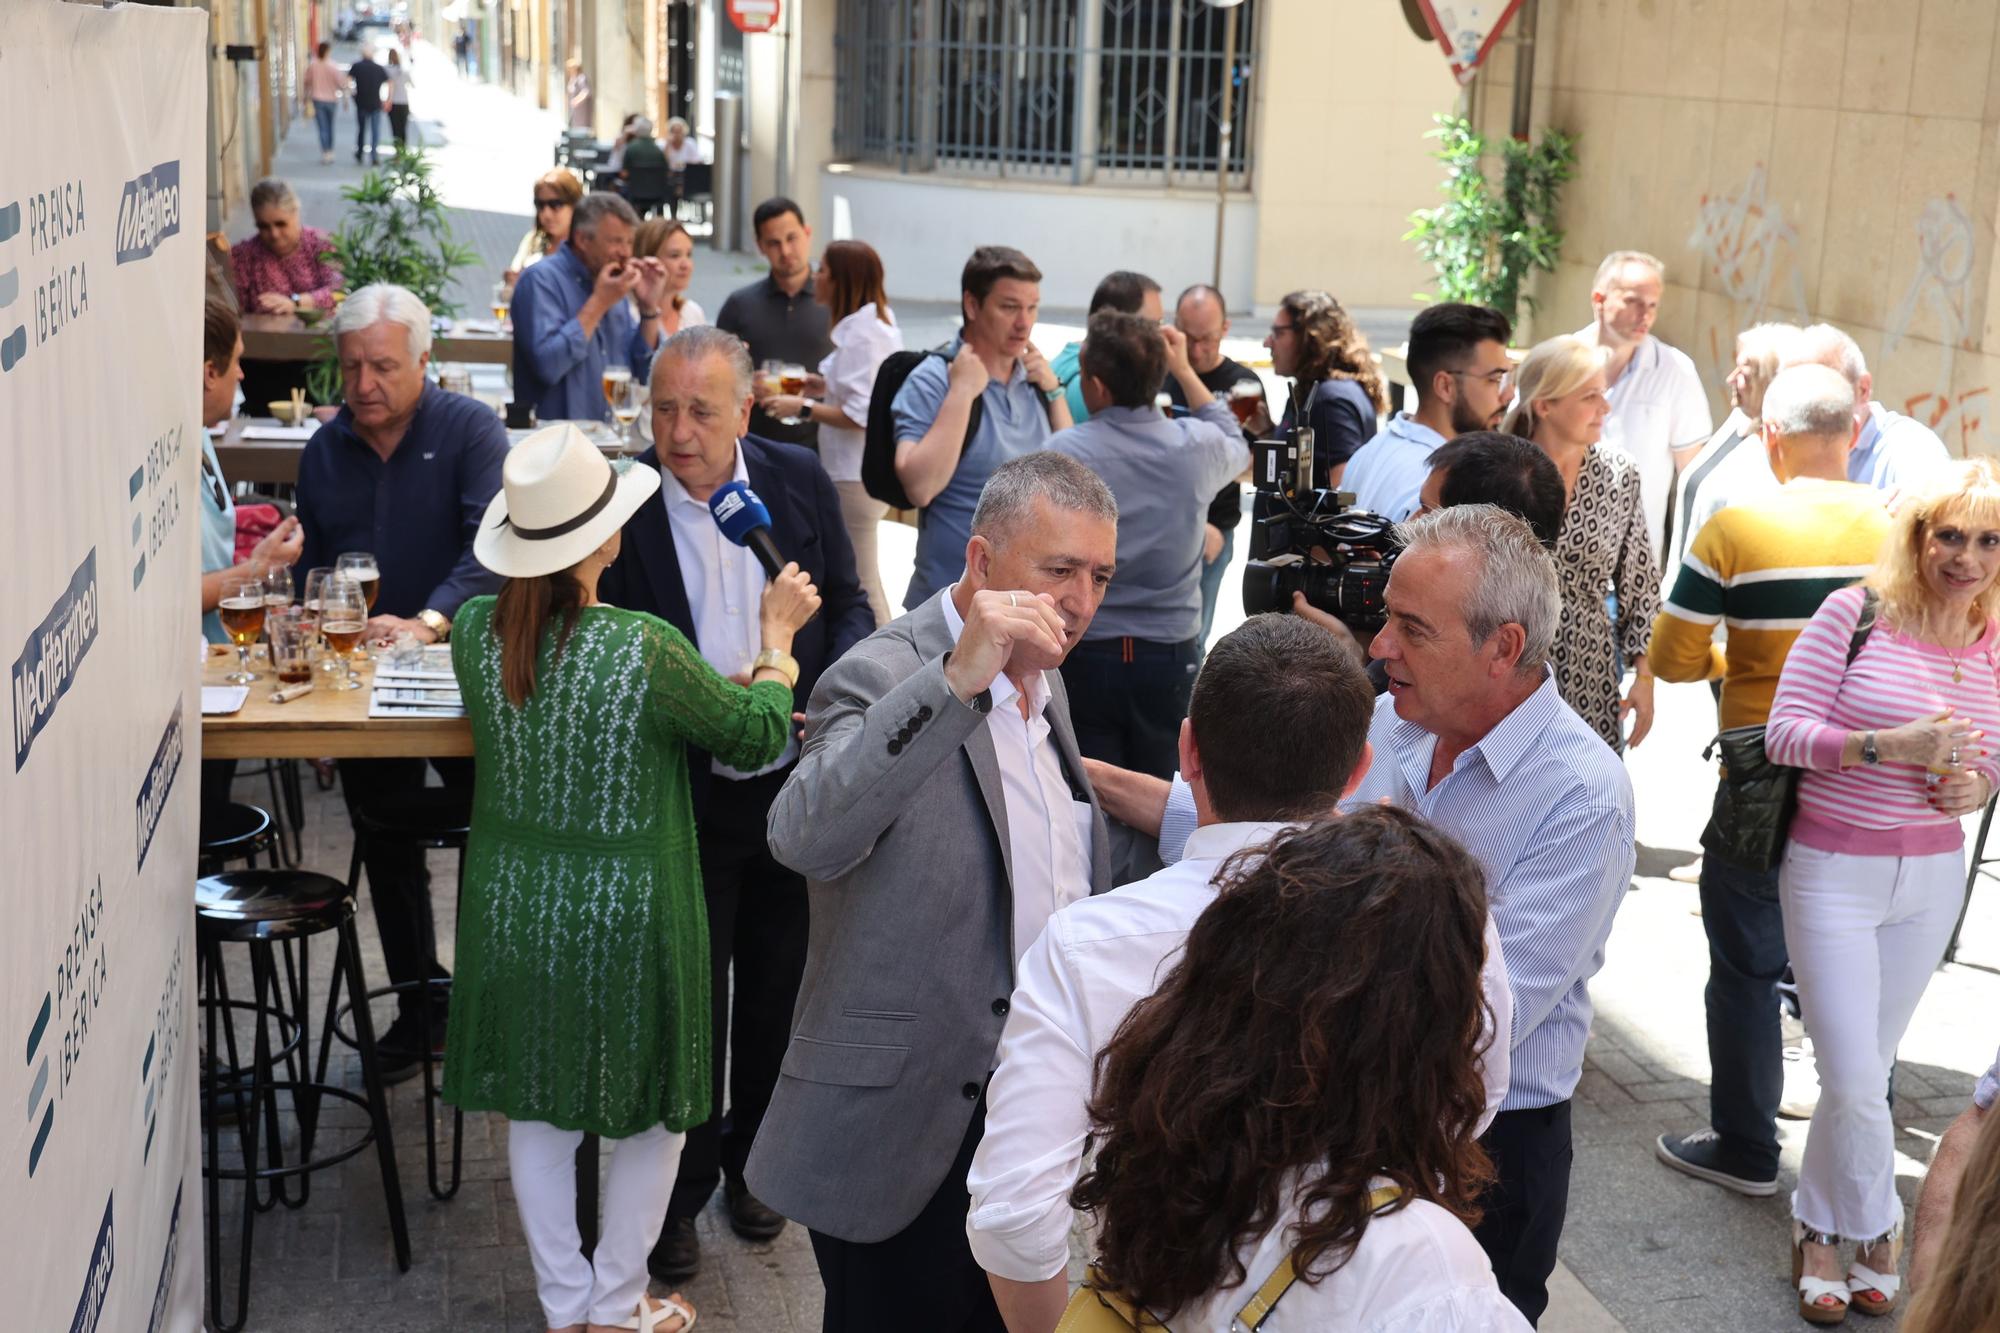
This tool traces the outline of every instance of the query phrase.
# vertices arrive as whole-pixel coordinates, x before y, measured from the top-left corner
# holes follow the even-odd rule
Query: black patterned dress
[[[1564,605],[1552,653],[1560,696],[1615,750],[1623,750],[1619,711],[1621,657],[1626,663],[1648,651],[1652,623],[1659,610],[1659,576],[1642,505],[1638,464],[1616,447],[1597,444],[1586,451],[1555,548]],[[1616,622],[1607,606],[1607,594],[1616,596]]]

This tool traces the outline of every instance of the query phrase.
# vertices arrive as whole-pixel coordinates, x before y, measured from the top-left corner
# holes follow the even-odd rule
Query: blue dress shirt
[[[1422,486],[1429,476],[1431,455],[1446,442],[1444,437],[1405,411],[1392,415],[1381,432],[1352,456],[1344,473],[1340,488],[1354,492],[1356,506],[1399,522],[1411,516],[1419,506]]]
[[[512,299],[515,401],[531,404],[540,421],[606,419],[608,411],[601,378],[606,365],[630,365],[635,381],[646,382],[654,348],[645,341],[640,323],[624,300],[613,305],[589,337],[585,337],[578,315],[593,290],[594,280],[571,244],[565,243],[549,256],[521,272]]]
[[[1868,419],[1848,456],[1848,479],[1884,490],[1918,487],[1952,462],[1950,454],[1936,434],[1918,420],[1885,409],[1879,402],[1870,402]]]
[[[1396,715],[1392,695],[1379,698],[1369,733],[1375,761],[1343,811],[1384,800],[1418,814],[1459,841],[1487,872],[1490,908],[1505,954],[1514,999],[1511,1080],[1502,1111],[1549,1106],[1570,1098],[1580,1078],[1592,1013],[1586,982],[1601,968],[1616,909],[1629,889],[1635,862],[1633,788],[1623,764],[1591,727],[1561,700],[1551,671],[1537,691],[1460,756],[1442,782],[1426,790],[1436,736]],[[1191,789],[1176,775],[1162,826],[1159,851],[1168,864],[1179,859],[1195,823]]]
[[[478,563],[471,546],[486,508],[499,489],[508,444],[505,428],[490,406],[426,383],[407,433],[386,461],[355,433],[347,407],[315,433],[300,457],[296,512],[303,529],[304,547],[294,575],[302,589],[307,570],[333,564],[340,553],[361,550],[376,555],[382,578],[373,614],[411,618],[425,608],[451,618],[469,597],[498,591],[501,580]]]

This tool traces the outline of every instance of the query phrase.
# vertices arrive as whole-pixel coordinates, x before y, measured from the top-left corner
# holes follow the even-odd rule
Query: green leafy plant
[[[454,241],[446,204],[432,182],[432,166],[423,149],[401,148],[384,164],[367,172],[359,183],[341,190],[350,207],[333,236],[330,258],[343,275],[343,289],[349,293],[376,282],[394,283],[412,291],[436,316],[451,317],[457,309],[446,297],[454,272],[477,261],[474,249]],[[308,392],[316,403],[329,404],[340,401],[340,378],[330,330],[325,337],[322,356],[308,371]]]
[[[1485,168],[1496,147],[1466,119],[1439,114],[1436,128],[1425,136],[1442,142],[1435,155],[1448,169],[1441,187],[1446,203],[1411,214],[1412,229],[1405,236],[1437,273],[1437,299],[1486,305],[1514,320],[1522,302],[1532,311],[1536,303],[1521,290],[1533,270],[1553,271],[1565,236],[1554,223],[1562,185],[1574,176],[1575,136],[1551,128],[1533,143],[1506,138],[1499,141],[1500,183],[1496,189]]]

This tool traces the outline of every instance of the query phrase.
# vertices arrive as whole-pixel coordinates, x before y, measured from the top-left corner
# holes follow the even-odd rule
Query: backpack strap
[[[1248,1302],[1237,1313],[1235,1322],[1254,1333],[1258,1330],[1297,1279],[1293,1258],[1288,1255]],[[1399,1186],[1391,1184],[1374,1189],[1369,1196],[1369,1212],[1377,1213],[1398,1199],[1402,1192]]]
[[[1874,628],[1878,617],[1879,597],[1875,589],[1864,587],[1861,607],[1846,654],[1846,663],[1851,665]]]

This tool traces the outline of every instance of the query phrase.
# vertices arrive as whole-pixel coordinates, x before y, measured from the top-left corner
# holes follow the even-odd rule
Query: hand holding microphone
[[[821,602],[816,588],[795,563],[788,562],[779,550],[771,534],[769,510],[747,483],[732,481],[715,490],[709,501],[712,517],[724,535],[735,544],[749,548],[772,581],[765,594],[761,613],[767,647],[789,648],[791,636],[816,613]],[[783,642],[773,642],[773,632],[782,632]]]

